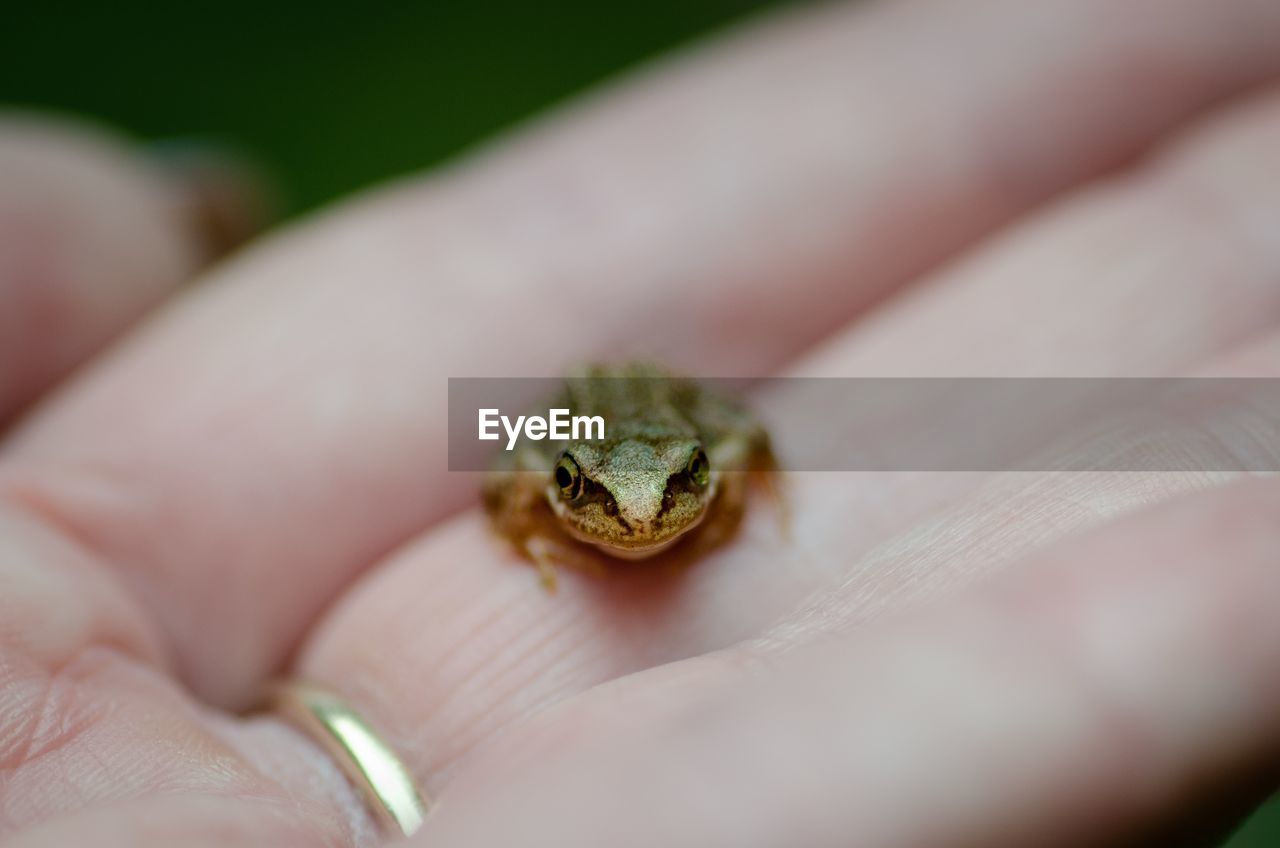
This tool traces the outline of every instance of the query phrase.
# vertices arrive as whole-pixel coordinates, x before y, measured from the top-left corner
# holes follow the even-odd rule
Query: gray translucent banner
[[[707,393],[737,399],[769,432],[781,469],[811,471],[989,471],[1014,470],[1267,472],[1280,470],[1280,380],[1255,378],[1083,379],[950,379],[770,378],[697,380]],[[520,416],[550,418],[551,400],[564,392],[565,380],[536,378],[450,378],[449,388],[448,468],[457,471],[485,470],[509,447],[509,431],[496,417],[505,415],[512,426]],[[665,387],[658,378],[576,378],[580,388],[605,390],[613,397],[687,397],[687,382]],[[604,409],[602,416],[605,441],[612,439],[620,423]],[[489,431],[499,438],[480,440],[481,410],[488,410]],[[607,386],[591,386],[591,380],[609,381]],[[517,439],[531,438],[522,426]],[[631,410],[621,417],[648,414]]]

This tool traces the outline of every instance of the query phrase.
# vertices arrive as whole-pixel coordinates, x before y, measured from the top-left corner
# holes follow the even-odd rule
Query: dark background
[[[0,101],[11,106],[69,112],[98,119],[160,146],[207,144],[229,147],[257,161],[275,181],[285,215],[304,211],[370,184],[431,165],[636,63],[781,2],[774,0],[656,0],[639,3],[595,3],[578,0],[546,4],[508,0],[350,4],[228,0],[165,4],[77,0],[64,4],[8,3],[0,12]],[[1280,804],[1273,803],[1229,843],[1231,848],[1274,848],[1280,844]]]
[[[0,14],[0,101],[76,112],[102,118],[145,139],[218,143],[242,150],[262,163],[281,185],[286,211],[301,211],[376,181],[435,163],[523,118],[641,60],[772,4],[760,0],[653,0],[643,3],[594,3],[577,0],[549,4],[499,0],[488,2],[393,2],[354,4],[204,0],[171,4],[81,1],[62,4],[7,3]]]

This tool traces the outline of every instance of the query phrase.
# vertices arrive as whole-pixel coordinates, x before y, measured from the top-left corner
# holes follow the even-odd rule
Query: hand
[[[6,412],[48,391],[0,447],[0,823],[15,846],[344,845],[371,840],[371,822],[331,762],[273,716],[239,717],[271,677],[289,670],[340,692],[377,727],[439,804],[412,844],[427,846],[1020,846],[1207,837],[1267,791],[1280,739],[1279,485],[1206,474],[794,474],[788,482],[792,527],[784,541],[770,509],[754,509],[735,542],[678,576],[638,567],[604,580],[567,573],[556,597],[490,533],[476,506],[476,479],[444,470],[446,376],[552,374],[581,359],[650,353],[691,374],[948,375],[1267,375],[1279,373],[1280,98],[1280,12],[1273,0],[1167,0],[1163,3],[987,0],[968,4],[905,2],[789,14],[674,62],[452,168],[305,222],[216,267],[67,386],[56,379],[199,265],[200,245],[152,174],[104,142],[64,128],[0,132],[0,185],[23,173],[26,202],[0,200],[3,397]]]

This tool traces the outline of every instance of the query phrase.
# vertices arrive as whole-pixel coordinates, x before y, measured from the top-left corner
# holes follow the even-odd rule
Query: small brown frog
[[[484,486],[484,501],[497,531],[539,566],[545,587],[554,590],[556,564],[584,565],[599,571],[599,564],[573,545],[582,542],[616,558],[637,559],[653,556],[680,542],[682,552],[693,556],[730,538],[744,512],[749,478],[770,482],[777,466],[767,433],[740,403],[721,393],[647,363],[616,366],[593,366],[566,380],[565,390],[546,407],[568,409],[573,416],[601,416],[605,422],[604,439],[560,441],[521,439],[512,451],[502,451]]]

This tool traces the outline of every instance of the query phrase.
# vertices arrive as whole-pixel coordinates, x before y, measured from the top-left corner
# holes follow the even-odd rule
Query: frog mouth
[[[638,560],[650,557],[667,550],[683,538],[690,527],[665,540],[643,546],[621,546],[598,540],[587,540],[601,551],[613,557],[626,560]]]
[[[702,523],[707,514],[705,510],[693,521],[673,533],[654,539],[652,537],[636,539],[632,537],[621,537],[615,540],[605,540],[584,531],[570,523],[563,525],[569,534],[578,541],[594,546],[603,552],[617,558],[630,560],[643,559],[661,553],[674,545]]]

